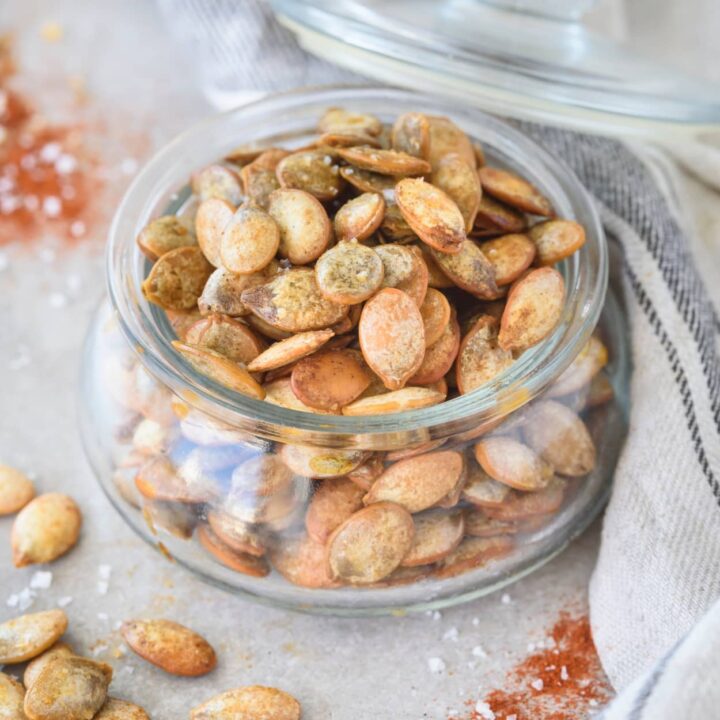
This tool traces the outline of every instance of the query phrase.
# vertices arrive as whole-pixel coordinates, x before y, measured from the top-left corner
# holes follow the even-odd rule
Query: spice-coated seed
[[[475,220],[475,231],[487,232],[491,234],[514,233],[522,232],[527,226],[527,220],[524,214],[483,193],[481,198]]]
[[[94,716],[93,720],[150,720],[149,715],[140,707],[132,703],[114,698],[108,697],[104,704],[98,713]]]
[[[452,153],[441,158],[433,169],[432,184],[441,189],[455,202],[465,221],[465,229],[468,233],[472,230],[479,206],[482,194],[482,189],[475,167],[459,154]]]
[[[549,217],[555,214],[552,204],[544,195],[528,181],[509,171],[488,166],[484,166],[477,171],[484,191],[496,198],[522,211],[538,215]]]
[[[249,524],[241,521],[220,510],[209,510],[207,516],[208,524],[217,537],[226,545],[236,552],[243,553],[260,557],[264,555],[266,550],[264,542],[258,532]]]
[[[330,153],[323,150],[312,150],[292,153],[280,161],[276,169],[276,175],[281,187],[302,190],[322,201],[331,200],[338,196],[341,190],[343,181],[339,173],[337,165],[333,164],[333,157]],[[338,148],[338,153],[342,152],[342,148]]]
[[[234,206],[239,205],[243,198],[242,182],[239,175],[232,168],[217,164],[209,166],[194,174],[191,180],[191,186],[194,194],[198,196],[201,202],[208,199],[215,198],[224,200]]]
[[[16,680],[12,677],[4,673],[0,672],[0,717],[4,720],[25,720],[24,705],[25,688]]]
[[[66,614],[60,609],[23,615],[12,619],[0,624],[0,664],[11,664],[23,662],[38,656],[53,645],[63,634],[67,628],[68,622]]]
[[[44,668],[57,657],[65,657],[75,655],[74,651],[67,643],[61,642],[56,642],[47,650],[29,662],[23,674],[23,682],[26,688],[30,688]]]
[[[502,504],[494,507],[486,506],[485,511],[491,518],[507,521],[515,521],[524,520],[538,516],[556,512],[562,504],[566,482],[557,477],[553,477],[546,488],[537,492],[525,493],[511,490],[508,496]]]
[[[506,535],[500,535],[488,538],[480,537],[468,537],[463,540],[457,549],[441,560],[434,574],[439,578],[448,578],[484,566],[491,560],[503,557],[513,549],[514,543],[511,537]]]
[[[250,275],[236,275],[223,268],[219,268],[212,273],[208,279],[201,295],[198,299],[197,305],[201,313],[205,315],[215,312],[234,317],[248,315],[251,311],[241,300],[242,292],[253,287],[266,283],[277,271],[277,266],[273,261],[263,271]],[[177,336],[183,339],[179,332]]]
[[[338,149],[338,154],[347,162],[362,169],[385,175],[418,175],[429,173],[431,169],[430,164],[425,160],[400,151],[379,149],[367,146],[354,147]]]
[[[450,321],[451,315],[451,306],[444,294],[429,286],[424,300],[420,307],[420,311],[423,321],[425,336],[426,347],[429,347],[439,340]]]
[[[220,255],[223,267],[236,274],[248,275],[260,272],[271,262],[277,252],[280,241],[280,229],[273,219],[265,211],[253,206],[242,206],[235,213],[223,231],[220,242]]]
[[[468,478],[462,492],[462,498],[473,505],[481,507],[496,507],[501,506],[510,495],[511,491],[510,487],[493,479],[481,468],[472,462],[468,474]]]
[[[340,176],[356,189],[363,193],[367,192],[382,193],[393,190],[397,179],[392,176],[384,175],[357,167],[349,166],[344,166],[340,168]]]
[[[369,237],[380,227],[385,213],[385,201],[383,195],[376,193],[364,193],[345,203],[336,213],[334,220],[335,235],[338,241],[355,239],[363,240]]]
[[[269,454],[259,454],[239,464],[233,471],[231,481],[231,488],[230,493],[248,492],[254,495],[263,496],[271,496],[289,490],[292,484],[293,478],[292,472],[288,467],[278,456]]]
[[[333,330],[326,329],[324,330],[308,331],[299,333],[273,344],[248,363],[248,369],[253,372],[263,372],[281,367],[300,359],[314,352],[334,336]]]
[[[537,247],[538,260],[540,265],[552,265],[561,261],[580,249],[584,245],[586,238],[584,228],[578,222],[567,220],[549,220],[533,226],[529,232],[530,237]]]
[[[552,468],[546,463],[528,446],[511,437],[505,436],[483,438],[475,446],[475,456],[482,469],[492,478],[516,489],[526,491],[534,491],[542,489],[547,486],[552,476]]]
[[[310,407],[306,405],[297,397],[292,389],[290,377],[283,377],[271,382],[266,383],[264,387],[266,394],[265,401],[285,408],[302,412],[306,412],[320,414],[338,414],[334,411],[328,411]]]
[[[366,491],[351,480],[344,478],[323,481],[316,490],[308,506],[305,518],[306,529],[309,537],[316,542],[324,544],[335,529],[348,518],[363,507],[363,497]]]
[[[410,378],[409,382],[414,385],[424,385],[436,382],[443,378],[452,366],[458,353],[460,342],[460,328],[454,313],[439,339],[425,350],[423,361],[415,374]]]
[[[261,155],[257,160],[244,167],[241,172],[245,194],[252,205],[263,209],[267,208],[270,196],[274,191],[280,187],[274,168],[265,167],[260,163]]]
[[[394,150],[427,160],[430,152],[430,123],[424,114],[416,112],[408,112],[397,117],[392,129],[392,146]]]
[[[31,501],[35,495],[34,483],[24,474],[18,470],[9,466],[0,464],[0,516],[17,513]]]
[[[526,234],[508,234],[481,244],[480,249],[493,267],[496,283],[500,286],[509,284],[516,280],[532,263],[535,258],[536,252],[535,245]]]
[[[161,256],[153,266],[148,276],[142,285],[142,290],[147,300],[166,309],[179,310],[186,310],[194,308],[214,267],[208,262],[200,248],[195,245],[190,247],[181,247],[170,251]]]
[[[456,371],[456,380],[459,392],[463,394],[471,392],[492,379],[512,365],[512,356],[510,352],[499,347],[497,343],[497,321],[489,315],[481,315],[476,321],[461,342],[457,358]]]
[[[165,253],[178,248],[196,245],[197,241],[185,223],[175,215],[158,217],[145,226],[136,239],[138,244],[145,255],[152,260],[156,260]]]
[[[225,200],[218,198],[211,198],[200,203],[195,216],[195,229],[197,237],[197,242],[206,258],[214,267],[218,268],[223,266],[221,254],[221,242],[223,233],[235,214],[235,207]]]
[[[429,274],[421,253],[415,247],[396,244],[386,244],[374,248],[374,252],[379,256],[383,267],[382,288],[395,288],[402,291],[411,297],[420,309],[427,293]]]
[[[320,544],[306,535],[301,537],[289,537],[272,547],[269,554],[273,567],[288,581],[298,586],[310,588],[331,588],[340,584],[331,578],[328,571],[325,544]]]
[[[331,301],[342,304],[357,304],[367,299],[381,287],[385,273],[382,256],[373,249],[352,241],[343,241],[324,253],[318,260],[315,266],[317,284],[321,293]]]
[[[482,299],[489,300],[495,299],[498,294],[498,289],[493,266],[473,240],[467,239],[460,243],[458,250],[455,254],[447,254],[431,248],[431,253],[440,269],[444,273],[459,287],[473,294]]]
[[[300,704],[290,695],[278,689],[256,685],[229,690],[217,695],[191,710],[190,720],[299,720],[301,713]]]
[[[319,132],[347,132],[364,133],[372,136],[376,136],[380,134],[382,130],[382,122],[375,116],[368,113],[358,113],[349,111],[343,108],[336,107],[332,107],[327,109],[320,119],[318,125]]]
[[[414,517],[415,533],[413,544],[403,560],[401,564],[407,567],[430,564],[438,561],[451,553],[459,545],[465,533],[463,512],[454,511],[450,512],[434,510],[426,512]]]
[[[193,324],[187,331],[185,337],[186,344],[195,345],[201,348],[215,351],[232,360],[246,364],[250,362],[264,350],[265,345],[252,330],[242,323],[235,320],[228,316],[217,313],[212,313]]]
[[[444,402],[445,394],[430,388],[422,387],[413,387],[407,386],[402,389],[359,399],[343,408],[343,414],[350,416],[365,416],[403,412],[410,410],[428,407]]]
[[[197,531],[197,537],[201,546],[220,563],[237,572],[254,577],[264,577],[269,574],[269,567],[265,559],[252,554],[236,550],[222,541],[209,526],[201,525]]]
[[[280,450],[280,456],[292,471],[301,476],[322,479],[342,476],[352,471],[367,459],[368,452],[362,450],[344,449],[327,449],[296,445],[284,445]]]
[[[447,154],[458,154],[469,164],[474,168],[476,160],[473,145],[465,133],[452,121],[448,117],[428,116],[430,137],[429,160],[434,171]]]

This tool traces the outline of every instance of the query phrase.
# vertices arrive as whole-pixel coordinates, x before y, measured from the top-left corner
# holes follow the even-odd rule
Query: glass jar
[[[542,565],[584,530],[605,503],[625,430],[628,371],[624,319],[607,289],[608,249],[598,217],[588,194],[564,165],[511,127],[474,109],[458,108],[451,102],[389,88],[329,87],[276,95],[215,117],[186,132],[158,153],[139,174],[117,211],[110,233],[107,269],[109,292],[88,332],[82,375],[81,422],[86,452],[106,494],[131,527],[148,542],[210,582],[264,602],[315,612],[370,614],[441,607],[489,593]],[[192,212],[193,202],[187,182],[192,172],[222,157],[241,142],[303,147],[313,135],[318,116],[330,105],[374,113],[385,122],[408,110],[448,116],[484,147],[489,163],[520,172],[552,200],[559,216],[575,219],[585,227],[587,240],[581,250],[560,264],[568,292],[560,323],[549,337],[520,356],[509,369],[475,391],[426,409],[365,417],[311,414],[288,409],[238,394],[197,373],[170,345],[176,336],[164,312],[144,299],[140,286],[151,266],[134,241],[144,224],[159,214]],[[368,584],[341,584],[329,578],[327,566],[328,545],[306,535],[307,509],[320,488],[346,477],[367,490],[389,466],[432,456],[449,452],[454,472],[451,490],[413,518],[450,514],[464,539],[456,550],[424,565],[403,566]],[[476,459],[476,443],[492,438],[526,439],[532,429],[534,448],[555,473],[546,488],[532,493],[513,489],[487,477]],[[610,359],[598,375],[597,341],[600,337]],[[584,446],[574,447],[578,422],[586,429]],[[151,474],[155,489],[151,497],[142,488]],[[589,437],[594,445],[594,460],[587,462]],[[445,483],[447,478],[422,478],[423,483]]]

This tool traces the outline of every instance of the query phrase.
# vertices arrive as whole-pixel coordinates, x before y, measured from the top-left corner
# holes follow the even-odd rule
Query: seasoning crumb
[[[47,589],[51,586],[53,578],[53,573],[49,571],[38,571],[33,574],[30,583],[30,588],[37,589]]]
[[[433,674],[441,674],[445,672],[446,666],[445,662],[441,658],[437,657],[428,658],[428,666],[430,670]]]

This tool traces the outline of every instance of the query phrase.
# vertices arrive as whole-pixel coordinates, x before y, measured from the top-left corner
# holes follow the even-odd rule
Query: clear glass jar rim
[[[212,117],[183,132],[152,157],[136,177],[121,202],[110,229],[107,259],[108,291],[126,337],[148,370],[179,396],[240,429],[268,439],[282,439],[300,443],[366,446],[394,434],[402,442],[444,438],[494,420],[537,396],[578,354],[594,329],[602,308],[608,277],[608,255],[604,232],[592,200],[572,172],[560,161],[509,125],[474,108],[456,108],[452,101],[388,87],[348,86],[323,86],[276,94]],[[454,118],[469,134],[482,141],[491,158],[496,157],[509,166],[516,165],[552,199],[562,216],[576,218],[584,224],[588,241],[566,266],[567,291],[566,304],[559,326],[550,337],[521,356],[505,373],[473,392],[429,408],[392,414],[363,417],[319,415],[291,410],[236,393],[195,372],[172,348],[169,337],[159,327],[155,311],[144,299],[141,292],[144,264],[135,239],[142,226],[168,206],[172,194],[186,182],[192,170],[217,160],[241,142],[251,142],[286,135],[308,134],[320,108],[336,105],[368,110],[382,108],[393,114],[413,109]]]

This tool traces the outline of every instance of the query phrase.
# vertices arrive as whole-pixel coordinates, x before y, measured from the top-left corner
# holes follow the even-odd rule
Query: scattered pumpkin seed
[[[63,634],[67,628],[68,622],[66,614],[60,609],[23,615],[9,620],[0,625],[0,664],[13,664],[27,661],[38,656],[52,646]]]
[[[24,705],[25,688],[16,680],[12,677],[4,673],[0,672],[0,718],[3,720],[25,720]]]
[[[39,675],[45,667],[57,657],[65,657],[75,655],[71,646],[64,642],[58,641],[40,655],[31,660],[25,669],[23,676],[23,681],[25,688],[29,689],[34,683]]]
[[[149,715],[139,706],[132,703],[114,698],[108,697],[104,704],[98,713],[94,716],[93,720],[150,720]]]
[[[0,516],[17,513],[31,501],[35,495],[35,490],[33,482],[23,473],[16,469],[9,466],[0,464]]]
[[[191,720],[299,720],[301,713],[300,704],[290,695],[278,689],[256,685],[230,690],[220,694],[192,709],[190,715]]]

